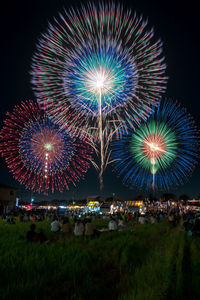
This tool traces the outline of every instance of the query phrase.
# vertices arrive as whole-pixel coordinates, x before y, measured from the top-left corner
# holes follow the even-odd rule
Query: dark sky
[[[197,126],[200,128],[199,108],[200,108],[199,89],[199,71],[200,67],[199,58],[200,49],[199,44],[199,11],[197,7],[196,1],[166,1],[139,0],[135,1],[123,1],[124,7],[131,8],[142,15],[149,20],[149,28],[154,27],[157,38],[161,38],[164,44],[163,47],[167,65],[167,75],[169,78],[166,95],[182,103],[195,118]],[[4,7],[1,7],[1,16],[0,20],[1,24],[1,66],[0,71],[1,81],[1,100],[0,123],[1,127],[6,111],[12,111],[14,105],[25,99],[35,99],[31,88],[29,70],[30,72],[31,59],[35,50],[35,46],[40,36],[41,32],[45,32],[47,25],[57,13],[66,9],[72,5],[79,7],[81,1],[47,0],[39,0],[29,1],[4,1]],[[57,193],[48,196],[52,199],[71,199],[73,190],[76,198],[83,198],[88,195],[94,195],[99,194],[98,176],[92,168],[86,175],[84,180],[77,184],[77,188],[73,188],[63,194]],[[121,199],[133,199],[134,195],[140,193],[135,190],[131,190],[124,186],[121,182],[109,168],[105,173],[104,178],[105,187],[102,194],[103,197],[109,197],[114,193]],[[198,166],[189,180],[188,183],[175,190],[169,190],[179,195],[187,192],[192,198],[200,194],[199,180],[200,176],[200,167]],[[8,184],[20,187],[8,172],[5,164],[2,158],[0,158],[0,183]],[[22,187],[19,191],[22,196],[31,197],[31,194]],[[47,197],[39,196],[35,192],[32,196],[42,199]]]

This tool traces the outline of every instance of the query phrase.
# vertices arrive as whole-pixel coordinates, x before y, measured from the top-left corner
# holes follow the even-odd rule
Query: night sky
[[[167,87],[166,96],[182,103],[193,116],[199,129],[200,128],[199,107],[200,109],[199,88],[199,76],[200,62],[199,55],[200,51],[199,42],[199,9],[197,9],[197,1],[165,1],[139,0],[137,1],[123,1],[124,7],[131,8],[148,19],[149,23],[148,28],[154,27],[156,38],[161,38],[163,42],[163,48],[166,59],[167,67],[166,73],[169,78]],[[71,5],[79,7],[81,1],[47,0],[35,0],[33,1],[5,1],[4,7],[1,7],[1,68],[0,72],[1,80],[1,100],[0,125],[1,125],[7,111],[12,111],[14,105],[26,99],[35,99],[34,95],[31,88],[29,71],[30,72],[32,57],[36,49],[36,44],[42,32],[45,32],[49,21],[65,8],[68,9]],[[89,195],[95,195],[100,194],[99,189],[98,176],[92,166],[84,180],[80,181],[75,189],[71,186],[70,190],[62,194],[57,192],[53,195],[49,195],[49,199],[71,199],[73,191],[76,199],[81,199]],[[114,193],[119,198],[125,200],[131,200],[137,194],[141,194],[142,192],[125,187],[112,171],[111,167],[104,173],[104,189],[102,193],[102,197],[110,197]],[[3,159],[0,157],[0,183],[7,184],[19,187],[19,196],[29,198],[33,196],[36,199],[47,199],[43,195],[39,195],[35,193],[28,192],[15,181],[9,173]],[[185,193],[194,198],[200,194],[199,180],[200,176],[200,166],[198,165],[188,183],[176,189],[169,190],[178,195]]]

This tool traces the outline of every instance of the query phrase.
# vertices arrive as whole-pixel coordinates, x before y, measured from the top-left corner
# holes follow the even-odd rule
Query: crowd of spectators
[[[48,242],[48,241],[42,229],[37,232],[35,230],[37,223],[47,220],[50,224],[50,229],[52,233],[62,232],[67,235],[82,236],[90,237],[97,236],[106,231],[120,231],[134,224],[152,224],[159,223],[163,218],[173,226],[177,226],[182,219],[183,228],[187,232],[188,236],[200,236],[200,212],[187,209],[183,206],[176,205],[160,209],[158,206],[156,209],[148,208],[141,210],[138,209],[134,211],[119,212],[112,214],[98,214],[94,213],[82,214],[78,211],[72,211],[67,213],[61,214],[57,211],[36,210],[28,212],[20,209],[17,213],[10,215],[2,215],[2,219],[5,225],[15,225],[17,216],[20,223],[24,223],[31,222],[30,229],[24,237],[20,236],[20,238],[25,238],[29,241],[33,241]],[[96,219],[107,219],[108,226],[97,230],[94,224]]]

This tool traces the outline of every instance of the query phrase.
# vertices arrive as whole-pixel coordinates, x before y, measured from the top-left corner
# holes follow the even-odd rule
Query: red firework
[[[15,107],[12,113],[7,113],[7,117],[4,122],[4,125],[0,133],[0,151],[6,162],[10,171],[16,180],[25,185],[27,189],[32,189],[33,191],[46,193],[50,190],[58,189],[61,193],[64,189],[69,189],[69,183],[75,184],[84,176],[90,165],[92,151],[88,144],[68,132],[66,128],[62,129],[48,118],[44,111],[41,110],[37,103],[30,101],[25,101]]]

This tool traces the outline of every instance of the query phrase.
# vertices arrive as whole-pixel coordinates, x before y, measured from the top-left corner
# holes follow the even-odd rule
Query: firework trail
[[[165,90],[166,83],[164,58],[162,56],[162,44],[160,40],[154,42],[153,29],[146,30],[147,22],[130,10],[126,10],[120,5],[116,5],[112,3],[95,5],[90,3],[79,10],[72,9],[60,16],[49,26],[47,31],[41,38],[37,47],[37,51],[34,56],[32,67],[32,82],[35,93],[40,104],[44,106],[50,117],[63,126],[72,127],[84,127],[83,134],[89,135],[96,152],[98,151],[96,144],[100,144],[100,181],[102,186],[102,177],[110,152],[105,153],[106,144],[112,137],[112,133],[124,126],[124,121],[128,115],[132,115],[132,127],[139,123],[141,119],[146,119],[160,99],[161,95]],[[79,118],[79,124],[75,123]]]
[[[124,183],[131,187],[138,186],[136,187],[157,190],[166,190],[171,186],[175,186],[184,183],[185,179],[191,174],[197,161],[199,146],[198,133],[191,116],[186,113],[185,109],[181,108],[177,103],[173,103],[169,101],[162,101],[149,118],[147,122],[143,122],[139,127],[134,130],[129,127],[129,132],[121,138],[116,138],[113,142],[113,149],[114,169],[123,179]]]
[[[25,101],[15,107],[12,113],[7,113],[7,117],[4,122],[4,126],[0,132],[0,150],[2,157],[4,157],[10,171],[17,180],[27,188],[37,192],[42,192],[47,193],[50,189],[53,193],[55,188],[62,192],[64,188],[69,189],[68,183],[74,184],[82,177],[89,167],[92,152],[89,146],[78,138],[72,137],[70,133],[54,124],[40,108],[38,104],[30,100],[31,101]]]

